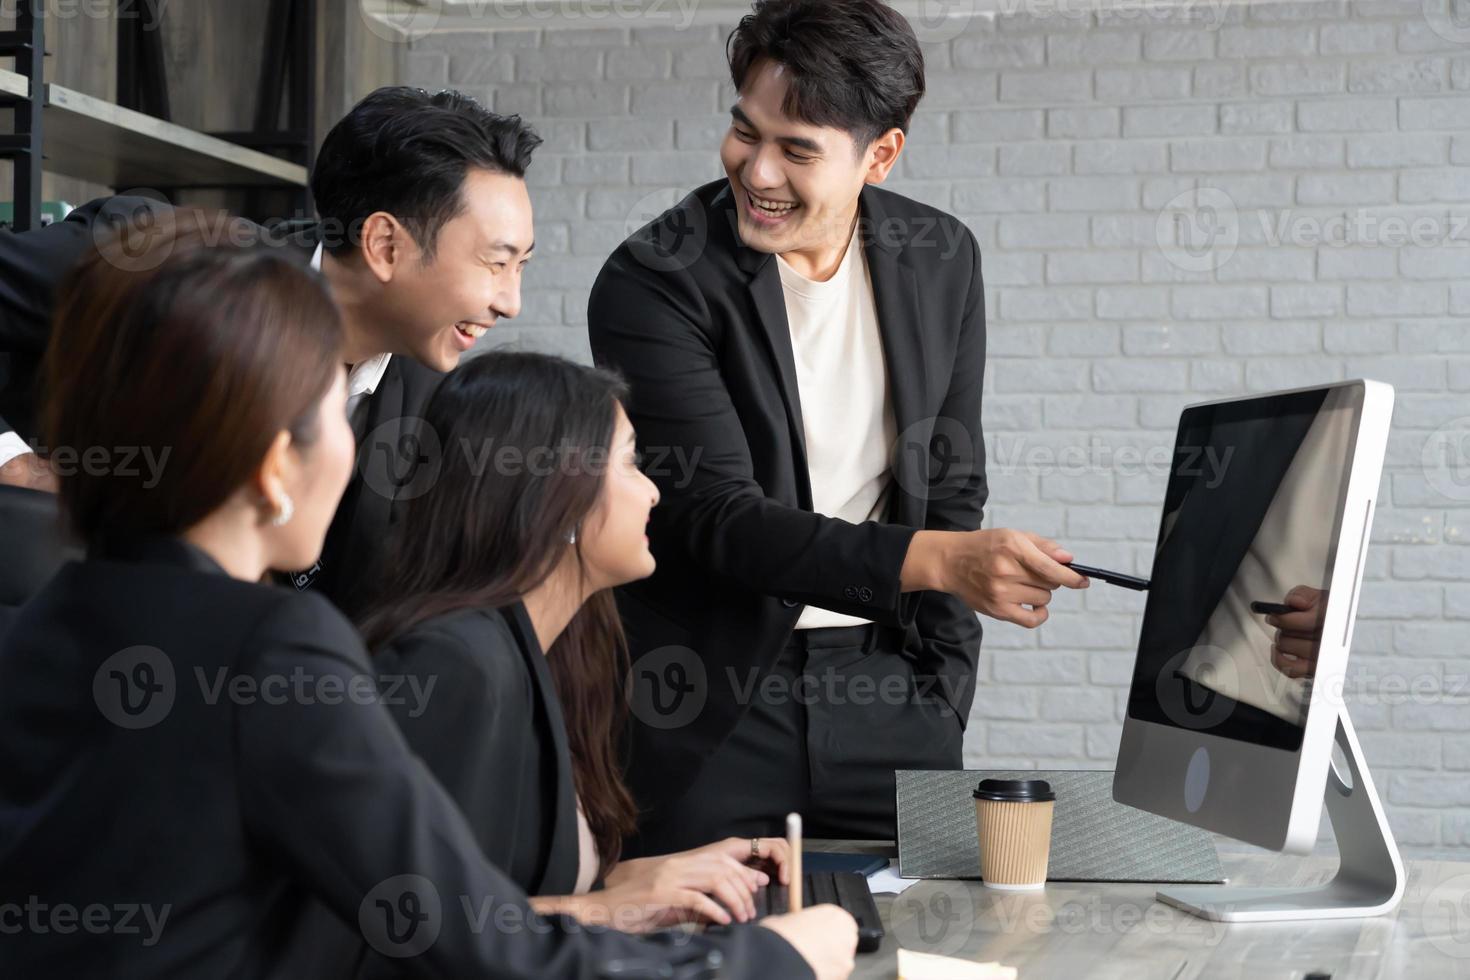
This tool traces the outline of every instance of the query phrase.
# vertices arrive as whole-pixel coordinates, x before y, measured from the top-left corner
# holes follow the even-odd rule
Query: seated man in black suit
[[[962,734],[972,701],[982,628],[974,611],[1034,628],[1044,622],[1056,587],[1084,588],[1088,581],[1061,564],[1072,557],[1052,540],[1012,529],[979,530],[987,493],[980,417],[986,340],[979,246],[958,218],[879,188],[899,159],[911,117],[924,91],[923,55],[908,23],[881,0],[762,0],[735,30],[728,48],[737,98],[721,153],[728,179],[705,185],[625,242],[606,263],[590,297],[589,322],[593,355],[631,380],[630,416],[663,501],[651,521],[656,575],[619,591],[632,658],[630,782],[645,817],[630,853],[662,853],[726,834],[771,835],[787,812],[800,809],[817,837],[894,838],[894,768],[960,768]]]
[[[465,95],[399,87],[379,89],[363,100],[329,132],[316,159],[310,182],[321,223],[301,234],[286,236],[231,218],[209,226],[218,234],[246,235],[322,272],[344,317],[349,381],[348,412],[358,439],[358,467],[330,530],[323,556],[314,567],[290,577],[299,589],[318,588],[341,606],[353,604],[361,578],[392,522],[394,501],[415,490],[411,480],[421,449],[410,426],[436,382],[498,319],[519,313],[521,274],[533,250],[532,208],[523,175],[540,140],[518,117],[493,114]],[[0,483],[54,490],[57,467],[78,465],[68,457],[48,460],[36,437],[37,365],[47,344],[56,285],[90,245],[112,234],[136,235],[141,244],[157,231],[154,223],[177,220],[165,204],[122,197],[93,201],[52,226],[24,234],[0,233]]]

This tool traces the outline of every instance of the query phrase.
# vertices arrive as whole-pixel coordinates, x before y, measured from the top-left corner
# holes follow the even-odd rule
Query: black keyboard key
[[[857,922],[859,935],[858,952],[873,952],[881,943],[884,933],[880,916],[865,877],[854,872],[817,872],[803,875],[803,903],[806,907],[823,904],[836,904],[852,915]],[[755,904],[758,918],[786,913],[789,908],[788,888],[778,883],[772,871],[772,883],[757,890]]]

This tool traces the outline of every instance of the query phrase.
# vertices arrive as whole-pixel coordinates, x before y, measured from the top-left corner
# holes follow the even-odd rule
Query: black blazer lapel
[[[291,577],[299,589],[317,587],[348,613],[360,612],[357,603],[365,598],[363,587],[369,585],[402,502],[421,493],[436,477],[441,462],[436,441],[421,428],[423,407],[442,376],[404,356],[393,356],[375,392],[367,398],[360,421],[353,424],[358,437],[354,473],[331,524],[318,568]]]
[[[376,568],[376,556],[382,553],[390,527],[395,490],[406,482],[403,471],[406,465],[400,458],[400,432],[403,426],[403,384],[397,356],[391,360],[375,392],[367,398],[357,446],[354,473],[331,524],[324,545],[319,574],[314,569],[292,579],[298,580],[297,588],[318,587],[341,608],[351,613],[359,612],[358,603],[366,597],[361,592]]]
[[[876,195],[864,191],[860,203],[862,232],[860,237],[872,284],[897,432],[902,434],[925,419],[926,364],[917,279],[911,266],[900,260],[902,243],[890,241],[874,231],[886,228],[887,215]],[[749,286],[760,327],[778,370],[778,381],[791,423],[798,473],[805,474],[808,466],[797,376],[784,295],[775,256],[740,245],[735,258],[750,278]],[[904,443],[928,444],[927,432],[913,432],[912,438],[900,439],[894,470],[907,470],[899,486],[927,486],[928,453],[903,453]],[[909,494],[898,494],[894,523],[921,523],[923,502]],[[802,505],[811,509],[809,481],[801,480]],[[726,191],[716,203],[729,199]]]
[[[416,461],[402,458],[400,439],[407,421],[404,416],[403,381],[396,356],[391,360],[377,389],[369,398],[364,437],[358,448],[358,478],[361,483],[351,536],[355,553],[365,545],[370,548],[387,535],[398,489],[412,479],[416,471]]]
[[[861,199],[864,252],[872,285],[898,439],[892,464],[899,487],[927,487],[929,430],[933,420],[920,431],[910,429],[925,420],[926,364],[919,289],[913,267],[900,260],[899,246],[875,231],[887,228],[887,216],[877,196],[865,191]],[[897,493],[897,509],[891,517],[894,523],[922,526],[924,502],[908,493]],[[907,445],[921,446],[922,452],[908,452]]]
[[[553,827],[546,865],[538,894],[569,894],[575,887],[580,871],[580,848],[574,775],[565,722],[546,655],[542,651],[525,607],[518,602],[502,611],[517,640],[517,646],[525,658],[548,729],[556,768],[556,794],[552,813],[543,815],[543,823]]]
[[[739,244],[737,232],[736,262],[750,276],[749,289],[757,316],[758,324],[777,369],[777,380],[788,415],[795,454],[800,504],[809,511],[812,507],[802,413],[795,362],[783,290],[775,257]],[[729,202],[729,195],[726,190],[714,203]],[[732,212],[729,217],[732,222],[736,219]]]

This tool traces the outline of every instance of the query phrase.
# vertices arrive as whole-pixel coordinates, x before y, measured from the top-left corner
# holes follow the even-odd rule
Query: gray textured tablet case
[[[896,771],[899,871],[905,877],[979,879],[979,858],[973,790],[983,778],[1048,780],[1056,794],[1048,879],[1063,881],[1115,881],[1215,883],[1226,881],[1213,840],[1207,832],[1112,801],[1112,771]]]

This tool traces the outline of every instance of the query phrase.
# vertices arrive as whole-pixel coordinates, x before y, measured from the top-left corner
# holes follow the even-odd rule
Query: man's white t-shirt
[[[897,435],[871,279],[856,227],[837,272],[824,283],[805,278],[777,255],[796,368],[814,512],[856,523],[878,519],[886,506],[890,481],[889,451]],[[808,605],[797,620],[796,629],[861,625],[870,621]]]

